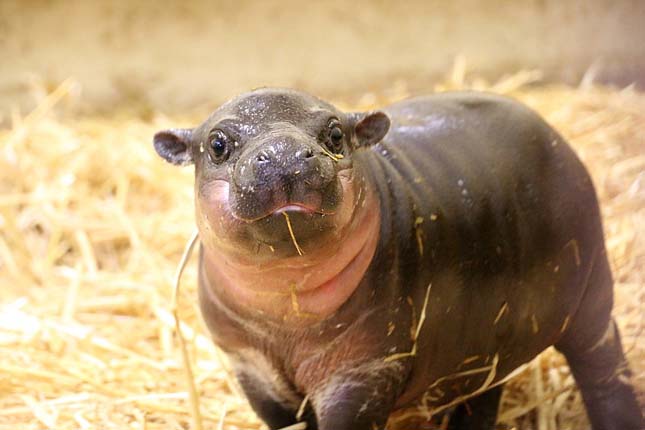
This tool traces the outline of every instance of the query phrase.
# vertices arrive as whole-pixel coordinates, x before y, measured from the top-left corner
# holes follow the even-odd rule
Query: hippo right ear
[[[170,163],[177,165],[190,165],[193,161],[190,145],[191,146],[192,129],[170,129],[155,133],[153,140],[155,149],[160,156]]]
[[[390,119],[385,113],[378,111],[373,112],[353,114],[354,124],[354,132],[359,147],[364,146],[371,146],[381,141],[385,136],[389,130],[390,126]]]

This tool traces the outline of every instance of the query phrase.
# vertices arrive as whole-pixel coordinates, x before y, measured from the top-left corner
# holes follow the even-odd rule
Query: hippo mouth
[[[319,213],[309,209],[300,207],[296,210],[291,210],[290,205],[278,209],[266,216],[246,224],[244,230],[248,232],[252,241],[266,245],[278,257],[287,257],[293,255],[302,255],[309,253],[333,239],[337,236],[336,232],[339,227],[335,216]]]
[[[228,199],[232,216],[241,221],[253,223],[276,214],[285,213],[317,214],[326,216],[335,214],[342,202],[346,189],[341,178],[330,182],[325,188],[316,190],[310,189],[303,185],[295,186],[282,186],[278,184],[274,186],[263,186],[259,184],[243,189],[238,188],[233,182],[230,187]]]
[[[263,214],[253,218],[249,218],[241,215],[235,212],[232,212],[232,216],[241,221],[249,223],[257,222],[277,215],[288,214],[286,215],[295,214],[310,215],[308,216],[319,215],[330,216],[336,214],[337,210],[335,209],[328,209],[322,208],[320,204],[316,204],[309,202],[302,202],[297,201],[293,202],[283,203],[276,204],[273,208],[266,210]]]
[[[310,213],[319,212],[314,209],[305,205],[301,204],[289,204],[284,206],[283,206],[274,211],[273,213],[294,212],[299,212]]]
[[[296,203],[291,203],[280,207],[267,216],[275,214],[292,213],[299,213],[311,215],[311,214],[330,215],[335,214],[336,210],[329,210],[327,211],[315,208],[304,204]]]

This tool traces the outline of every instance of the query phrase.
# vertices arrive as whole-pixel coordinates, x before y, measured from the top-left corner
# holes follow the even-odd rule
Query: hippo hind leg
[[[457,406],[450,418],[448,430],[491,430],[495,429],[499,405],[503,388],[499,385],[490,389],[483,393]]]
[[[583,398],[590,421],[594,430],[641,430],[645,428],[640,409],[630,382],[631,374],[622,349],[618,330],[614,321],[610,319],[605,332],[595,345],[589,348],[568,350],[560,346],[558,347],[565,355]]]
[[[585,295],[563,338],[554,346],[565,355],[582,396],[593,430],[641,430],[645,428],[642,415],[630,382],[631,373],[624,355],[617,326],[611,317],[613,283],[607,259],[603,256],[596,264],[592,271]]]

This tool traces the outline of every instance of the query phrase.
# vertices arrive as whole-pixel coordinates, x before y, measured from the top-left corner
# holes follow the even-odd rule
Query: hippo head
[[[366,205],[371,196],[365,185],[365,176],[352,154],[359,148],[369,146],[381,140],[388,130],[390,123],[385,113],[346,114],[327,103],[304,93],[282,89],[261,89],[240,96],[221,106],[201,125],[193,129],[173,129],[159,132],[154,137],[154,145],[159,155],[175,165],[195,164],[196,180],[195,186],[197,223],[203,248],[207,257],[211,256],[214,265],[235,268],[235,285],[252,278],[250,271],[259,275],[264,282],[277,276],[285,288],[305,289],[324,281],[352,261],[374,231],[368,232],[362,226],[367,218],[374,218],[375,205]],[[330,268],[329,260],[341,260]]]

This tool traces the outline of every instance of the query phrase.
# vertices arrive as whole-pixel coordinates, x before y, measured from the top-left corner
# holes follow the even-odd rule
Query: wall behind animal
[[[70,76],[81,84],[83,110],[111,110],[115,104],[145,105],[172,112],[204,103],[214,104],[253,87],[271,85],[299,87],[324,96],[359,94],[371,87],[389,85],[401,78],[416,89],[427,89],[449,69],[457,55],[464,55],[469,69],[481,76],[494,77],[523,68],[540,68],[548,80],[562,80],[575,83],[590,67],[601,81],[625,85],[635,81],[645,86],[645,2],[638,0],[531,0],[520,2],[500,0],[414,0],[406,2],[354,1],[301,2],[297,0],[275,1],[136,1],[118,0],[113,2],[4,0],[0,5],[0,51],[2,62],[0,77],[0,111],[16,105],[27,110],[36,102],[28,90],[35,86],[50,88]]]

